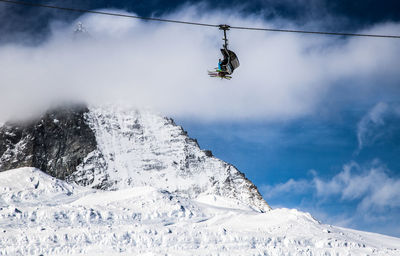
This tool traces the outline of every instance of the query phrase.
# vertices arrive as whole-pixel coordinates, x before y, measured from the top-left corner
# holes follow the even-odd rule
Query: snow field
[[[0,255],[122,255],[285,255],[400,255],[400,239],[376,234],[345,229],[319,223],[310,214],[288,209],[278,209],[262,213],[257,212],[247,205],[233,199],[202,194],[195,199],[186,198],[174,193],[148,186],[128,188],[115,191],[101,191],[70,184],[51,177],[34,168],[21,168],[0,173]]]

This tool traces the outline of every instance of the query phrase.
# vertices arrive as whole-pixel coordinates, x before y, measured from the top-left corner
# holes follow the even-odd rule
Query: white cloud
[[[385,136],[385,129],[386,121],[388,117],[395,118],[400,117],[399,106],[394,104],[388,104],[384,102],[379,102],[362,117],[357,126],[357,130],[358,148],[357,153],[361,150],[366,146],[371,145],[380,139]]]
[[[336,175],[331,180],[325,181],[316,177],[313,182],[315,183],[317,196],[325,197],[340,196],[341,200],[359,200],[358,207],[360,211],[381,211],[387,208],[400,208],[400,179],[390,177],[389,172],[384,166],[378,164],[368,168],[363,168],[353,162],[353,163],[344,166],[343,171]]]
[[[343,166],[343,170],[332,177],[328,179],[319,177],[316,173],[312,179],[295,180],[291,179],[284,183],[278,184],[274,186],[262,186],[261,190],[267,201],[271,200],[275,204],[282,205],[289,204],[301,209],[309,212],[319,219],[335,225],[384,233],[397,236],[399,235],[398,220],[398,215],[400,211],[400,178],[393,177],[390,171],[378,161],[374,161],[370,166],[361,166],[355,162],[352,162]]]
[[[386,103],[380,102],[373,107],[360,121],[357,126],[358,152],[366,145],[373,142],[375,140],[382,134],[376,132],[376,128],[385,125],[384,119],[384,115],[388,110],[388,106]]]
[[[238,53],[241,65],[230,82],[207,77],[207,69],[213,69],[219,57],[219,48],[222,43],[221,32],[216,29],[172,24],[150,23],[129,19],[91,15],[86,15],[79,18],[89,30],[91,37],[75,41],[72,35],[73,25],[64,26],[56,23],[52,37],[45,43],[36,47],[26,47],[18,45],[0,46],[0,122],[10,118],[25,116],[59,102],[75,99],[96,103],[119,100],[127,101],[136,106],[153,108],[167,115],[178,116],[188,116],[200,119],[223,119],[227,120],[250,119],[277,119],[298,117],[312,113],[336,82],[344,78],[367,79],[371,76],[396,76],[399,63],[400,46],[395,40],[353,39],[340,40],[330,37],[231,30],[228,34],[231,48]],[[196,6],[190,6],[167,17],[183,20],[195,20],[201,22],[263,27],[276,27],[274,23],[267,23],[256,17],[240,17],[236,12],[200,12]],[[383,24],[362,32],[375,33],[389,33],[399,30],[400,24]]]
[[[281,197],[283,195],[291,193],[298,195],[305,194],[303,193],[308,192],[309,189],[313,187],[312,183],[306,180],[299,180],[297,181],[293,179],[291,179],[284,183],[280,183],[273,186],[265,185],[261,188],[266,199],[267,198]]]
[[[331,178],[327,180],[316,176],[312,179],[308,180],[295,180],[291,179],[286,182],[272,186],[265,186],[261,189],[266,198],[278,198],[286,194],[292,194],[298,196],[305,193],[311,193],[315,195],[318,200],[328,201],[338,197],[343,201],[356,201],[359,209],[363,211],[380,211],[387,207],[392,208],[396,208],[400,207],[400,179],[394,178],[389,175],[390,171],[385,168],[379,161],[374,161],[370,167],[363,167],[354,162],[344,165],[342,171]]]

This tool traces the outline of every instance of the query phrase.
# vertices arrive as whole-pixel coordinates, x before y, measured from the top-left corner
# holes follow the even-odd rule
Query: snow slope
[[[255,210],[247,204],[233,199],[203,192],[194,198],[182,196],[180,192],[170,192],[149,185],[132,187],[128,186],[115,191],[103,191],[66,183],[56,179],[34,168],[21,168],[0,173],[0,255],[63,255],[67,254],[102,255],[265,255],[400,255],[400,239],[371,233],[362,232],[321,224],[308,214],[288,209],[277,209],[261,213]]]
[[[81,165],[77,167],[77,171],[67,179],[80,185],[111,190],[116,190],[142,186],[149,186],[175,193],[183,197],[194,198],[202,194],[225,197],[238,200],[259,211],[269,211],[270,207],[261,196],[256,187],[240,172],[233,166],[212,156],[199,148],[196,140],[190,138],[180,126],[175,125],[172,119],[165,118],[151,112],[127,109],[114,105],[103,107],[90,107],[86,117],[86,121],[95,134],[98,149],[89,154]]]

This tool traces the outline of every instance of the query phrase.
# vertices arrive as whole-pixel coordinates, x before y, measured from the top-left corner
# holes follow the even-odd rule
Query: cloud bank
[[[394,178],[389,175],[390,171],[378,161],[374,161],[371,167],[365,167],[361,166],[355,162],[351,162],[343,166],[342,171],[329,179],[324,179],[316,175],[313,179],[307,180],[306,179],[298,180],[291,179],[284,183],[277,184],[273,186],[264,186],[263,190],[266,198],[275,198],[287,193],[292,193],[298,195],[305,194],[313,191],[315,196],[320,200],[331,200],[334,198],[338,198],[343,201],[350,201],[359,200],[358,209],[362,211],[383,211],[386,207],[393,208],[400,208],[400,179]]]
[[[390,104],[383,102],[379,102],[364,115],[359,122],[357,126],[357,130],[358,148],[357,153],[361,151],[365,147],[371,145],[375,143],[380,139],[384,138],[386,133],[390,132],[390,124],[387,124],[388,121],[398,119],[400,116],[400,107],[396,104]],[[398,131],[398,127],[391,127],[393,128]]]
[[[325,181],[316,177],[313,181],[316,191],[317,196],[326,198],[338,196],[342,200],[360,200],[358,207],[360,211],[367,211],[371,210],[378,211],[383,211],[387,207],[392,208],[396,208],[400,207],[400,179],[391,178],[388,174],[390,171],[383,166],[379,165],[368,168],[363,168],[354,162],[353,162],[344,166],[342,172],[334,176],[331,180]]]
[[[228,120],[259,119],[272,120],[294,118],[314,113],[335,88],[338,83],[342,83],[356,91],[377,87],[377,79],[382,83],[400,81],[398,73],[400,46],[396,40],[383,40],[367,38],[340,38],[231,30],[228,34],[231,49],[238,54],[241,64],[229,82],[207,77],[207,70],[211,70],[216,66],[219,56],[219,48],[222,44],[221,32],[216,29],[168,24],[152,23],[135,20],[95,15],[82,15],[74,24],[53,23],[51,38],[38,46],[25,46],[14,44],[0,45],[0,122],[13,118],[22,118],[45,109],[50,105],[73,100],[83,101],[93,104],[122,101],[141,108],[152,108],[166,115],[196,118],[202,120]],[[165,17],[182,20],[191,20],[208,23],[264,27],[293,26],[283,21],[267,22],[256,16],[241,16],[239,12],[209,11],[199,6],[188,6]],[[387,23],[372,27],[362,32],[388,34],[400,30],[400,24]],[[82,22],[89,32],[89,37],[75,37],[72,29],[78,21]],[[117,10],[107,11],[122,12]]]
[[[291,197],[302,197],[307,198],[308,203],[303,206],[307,210],[317,214],[321,218],[337,225],[352,226],[356,228],[372,229],[378,232],[391,233],[398,236],[399,232],[397,222],[397,217],[400,212],[400,179],[393,176],[391,171],[386,168],[383,164],[376,160],[367,166],[362,166],[354,161],[344,165],[342,171],[330,178],[325,178],[319,177],[315,171],[312,179],[305,179],[295,180],[291,179],[286,182],[272,186],[265,186],[261,188],[264,196],[267,200],[269,199]],[[341,205],[341,209],[348,209],[345,211],[337,213],[334,211],[328,213],[326,209],[321,211],[320,207],[325,206],[334,205],[339,201]],[[354,210],[345,208],[347,204],[355,204]]]

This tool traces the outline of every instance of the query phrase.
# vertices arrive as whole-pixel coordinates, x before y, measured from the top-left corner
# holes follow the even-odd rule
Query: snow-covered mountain
[[[174,124],[173,120],[145,111],[128,110],[115,106],[87,108],[83,106],[57,109],[49,112],[39,119],[26,124],[8,124],[0,130],[0,171],[20,167],[35,167],[55,177],[84,186],[109,190],[116,190],[133,187],[144,186],[150,186],[177,194],[183,197],[194,198],[202,194],[221,196],[234,199],[246,204],[258,211],[263,212],[271,209],[261,196],[256,187],[240,172],[233,166],[212,156],[211,151],[202,151],[196,141],[188,137],[186,132],[180,127]]]
[[[233,166],[212,156],[211,152],[201,150],[195,140],[188,137],[186,132],[171,120],[149,112],[126,109],[114,106],[96,107],[75,106],[57,109],[24,124],[9,123],[0,128],[0,255],[55,255],[60,254],[111,255],[115,254],[180,255],[400,255],[400,239],[381,235],[345,229],[322,224],[313,218],[310,214],[288,209],[271,209],[251,182]]]

